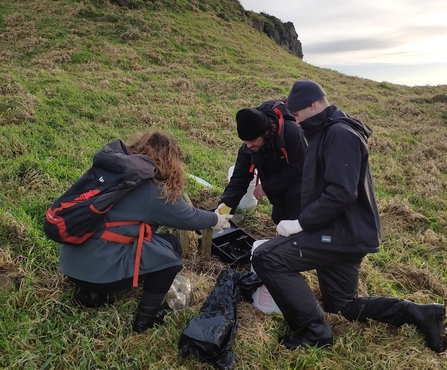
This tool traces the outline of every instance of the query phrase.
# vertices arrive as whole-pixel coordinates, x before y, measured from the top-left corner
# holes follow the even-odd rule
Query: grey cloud
[[[410,85],[431,85],[446,84],[447,66],[445,63],[429,63],[420,65],[414,64],[410,64],[374,63],[370,63],[359,65],[337,65],[325,64],[323,67],[337,70],[342,73],[353,76],[360,76],[377,81],[387,81],[395,83],[400,83]]]
[[[440,25],[441,24],[427,25],[407,26],[401,29],[399,33],[406,37],[410,36],[417,37],[428,37],[432,36],[433,37],[437,36],[441,34],[447,34],[447,23]]]
[[[340,52],[349,52],[363,50],[363,51],[370,50],[374,50],[391,48],[399,45],[399,42],[391,39],[373,38],[363,38],[359,39],[348,39],[336,41],[330,41],[318,43],[314,43],[307,45],[303,46],[303,53],[322,54]]]

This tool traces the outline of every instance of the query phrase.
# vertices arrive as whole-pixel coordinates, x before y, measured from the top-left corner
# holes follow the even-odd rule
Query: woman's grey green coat
[[[164,269],[175,266],[181,266],[182,262],[180,257],[168,242],[155,234],[159,225],[183,230],[201,230],[217,225],[217,216],[214,212],[196,209],[187,204],[183,199],[179,198],[175,204],[166,203],[166,199],[161,199],[161,188],[151,180],[147,180],[124,196],[106,215],[106,222],[123,221],[138,221],[150,224],[152,231],[152,237],[150,241],[144,241],[139,269],[139,275]],[[137,237],[132,244],[124,244],[107,241],[94,236],[81,245],[60,245],[60,271],[67,276],[93,283],[109,283],[133,276],[137,244]],[[126,236],[138,236],[139,230],[139,225],[125,225],[114,229],[113,231]]]

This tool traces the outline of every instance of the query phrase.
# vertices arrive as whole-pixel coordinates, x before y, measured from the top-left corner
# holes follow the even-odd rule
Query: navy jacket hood
[[[335,105],[331,105],[318,114],[303,121],[300,124],[307,138],[310,138],[317,132],[328,127],[333,124],[339,122],[345,123],[355,130],[355,131],[365,144],[372,133],[372,129],[362,122],[349,116],[348,114],[338,109]]]

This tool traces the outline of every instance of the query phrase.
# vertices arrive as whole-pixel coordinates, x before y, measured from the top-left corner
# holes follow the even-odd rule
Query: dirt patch
[[[379,200],[379,207],[380,217],[383,224],[386,224],[388,230],[391,230],[399,232],[408,231],[415,231],[419,230],[423,223],[427,221],[425,216],[412,210],[407,199],[401,200],[397,198]]]

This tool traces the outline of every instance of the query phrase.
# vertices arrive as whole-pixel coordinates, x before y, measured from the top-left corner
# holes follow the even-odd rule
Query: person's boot
[[[162,304],[164,300],[166,294],[152,294],[144,291],[140,302],[138,306],[132,326],[133,330],[140,333],[152,327],[157,324],[161,324],[165,315],[161,312],[162,308]]]
[[[280,343],[287,347],[289,349],[295,349],[299,347],[313,346],[320,347],[332,345],[333,341],[333,337],[331,329],[327,323],[324,317],[321,318],[302,329],[296,332],[286,336],[280,338]]]
[[[404,319],[406,323],[413,324],[424,334],[427,346],[434,351],[438,353],[445,351],[447,347],[447,337],[444,324],[445,318],[445,307],[441,304],[427,304],[423,305],[421,304],[409,303],[409,304],[404,314]]]
[[[113,300],[111,298],[108,294],[100,294],[95,292],[89,291],[81,287],[76,286],[74,291],[73,300],[76,305],[89,308],[98,308],[103,306],[107,304],[113,304]]]
[[[140,333],[150,328],[152,328],[155,324],[159,324],[161,322],[157,316],[158,310],[159,312],[159,307],[152,307],[144,305],[140,301],[134,320],[132,324],[133,330]]]

